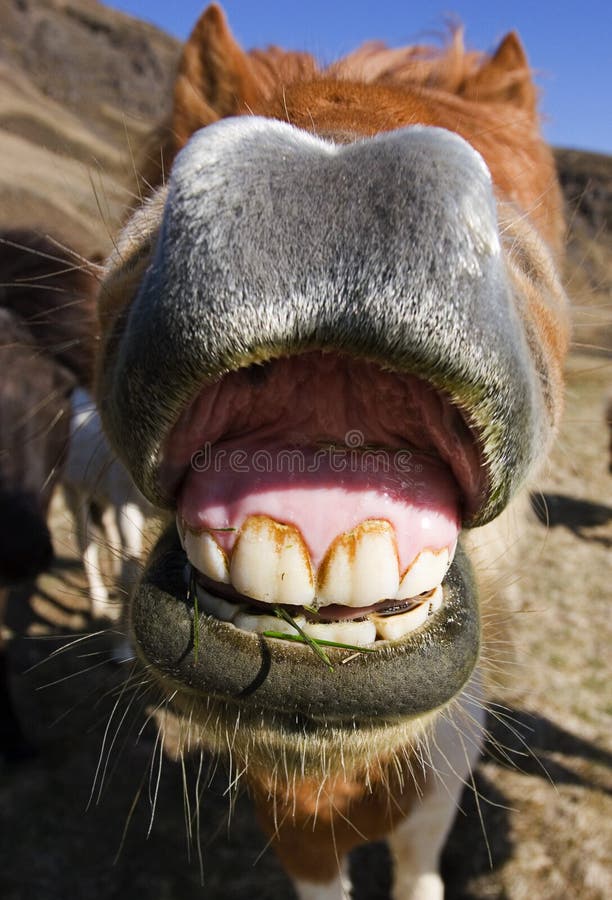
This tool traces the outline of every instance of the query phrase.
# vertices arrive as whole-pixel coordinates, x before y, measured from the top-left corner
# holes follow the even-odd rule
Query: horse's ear
[[[174,102],[171,127],[178,146],[182,146],[195,131],[223,117],[233,115],[245,110],[257,95],[257,82],[247,55],[234,40],[221,7],[213,3],[201,15],[183,49],[174,90]]]
[[[532,80],[530,67],[522,44],[516,32],[512,31],[504,37],[494,54],[473,74],[464,83],[461,92],[466,97],[487,102],[506,102],[522,108],[531,113],[535,112],[537,100],[537,92]]]

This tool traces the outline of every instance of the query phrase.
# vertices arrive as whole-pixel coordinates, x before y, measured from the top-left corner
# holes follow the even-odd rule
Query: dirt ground
[[[229,823],[228,774],[207,759],[198,779],[199,759],[189,759],[184,769],[161,754],[156,729],[148,716],[155,702],[136,677],[125,687],[133,665],[110,661],[111,634],[92,634],[83,580],[65,512],[58,499],[53,520],[58,566],[30,591],[16,592],[11,596],[8,621],[13,688],[26,729],[39,752],[28,764],[0,769],[0,899],[5,900],[110,900],[134,896],[158,900],[252,900],[289,900],[293,890],[259,832],[246,796],[237,796]],[[466,789],[442,864],[449,899],[600,900],[612,897],[612,731],[612,696],[610,691],[612,478],[608,473],[603,408],[612,370],[609,356],[580,354],[570,359],[567,415],[550,470],[538,485],[543,497],[533,502],[538,513],[526,526],[525,556],[514,590],[516,611],[511,620],[517,648],[512,662],[499,652],[510,686],[494,698],[488,724],[493,739],[476,774],[480,818],[473,792]],[[357,852],[353,861],[356,900],[387,900],[391,876],[384,846],[376,845]],[[196,846],[194,797],[200,791],[201,866]],[[189,808],[184,804],[183,784],[188,787]]]

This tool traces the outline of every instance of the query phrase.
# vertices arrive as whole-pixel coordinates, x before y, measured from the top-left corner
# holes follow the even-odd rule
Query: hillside
[[[132,155],[154,122],[164,115],[180,45],[175,40],[151,26],[110,9],[95,0],[5,0],[0,6],[0,150],[4,162],[0,175],[0,226],[34,226],[53,233],[86,255],[107,253],[111,246],[111,236],[131,198],[125,185],[131,185]]]
[[[568,227],[568,248],[566,282],[573,307],[574,329],[574,347],[586,350],[612,350],[612,156],[558,148],[555,154],[559,174],[565,198]]]

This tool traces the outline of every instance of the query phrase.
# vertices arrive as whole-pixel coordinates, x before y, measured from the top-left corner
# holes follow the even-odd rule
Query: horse
[[[234,39],[220,6],[204,11],[183,50],[175,85],[172,114],[147,145],[142,180],[150,194],[126,223],[106,267],[98,298],[101,332],[96,368],[96,393],[105,429],[145,497],[177,517],[155,547],[129,607],[131,637],[144,675],[181,719],[183,751],[198,746],[229,759],[235,782],[246,782],[262,826],[302,899],[335,900],[350,894],[347,854],[358,844],[386,837],[392,853],[397,900],[438,900],[444,895],[438,860],[461,792],[483,744],[487,647],[486,597],[503,582],[528,483],[547,457],[563,406],[563,363],[568,344],[568,302],[560,281],[564,231],[561,197],[551,152],[541,136],[536,95],[523,45],[512,31],[491,55],[465,51],[459,29],[444,49],[369,44],[322,70],[309,55],[274,48],[245,52]]]
[[[70,437],[61,480],[65,501],[74,519],[77,542],[87,579],[93,617],[99,620],[108,619],[116,622],[121,619],[123,607],[121,600],[113,603],[103,578],[99,555],[99,541],[94,533],[93,524],[98,519],[104,543],[112,553],[113,577],[121,596],[126,596],[138,579],[140,572],[146,523],[153,515],[153,510],[135,486],[129,474],[113,452],[103,431],[98,413],[90,393],[85,388],[77,387],[71,397]]]
[[[91,384],[95,311],[92,282],[72,253],[39,233],[22,230],[0,232],[0,506],[0,628],[3,624],[9,587],[21,581],[31,581],[51,565],[54,547],[46,520],[50,501],[61,471],[69,435],[71,394],[80,379]],[[17,719],[9,694],[6,654],[3,644],[0,648],[0,749],[3,756],[16,760],[30,751]]]

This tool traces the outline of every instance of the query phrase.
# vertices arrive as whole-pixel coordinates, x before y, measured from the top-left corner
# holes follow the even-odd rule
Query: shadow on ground
[[[531,497],[531,506],[540,522],[549,528],[565,527],[580,539],[600,543],[606,547],[612,547],[612,539],[609,535],[597,533],[591,530],[607,526],[612,520],[612,507],[591,501],[555,493],[533,493]]]

